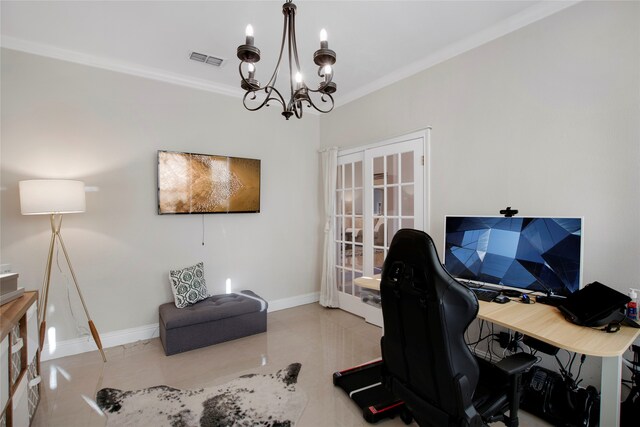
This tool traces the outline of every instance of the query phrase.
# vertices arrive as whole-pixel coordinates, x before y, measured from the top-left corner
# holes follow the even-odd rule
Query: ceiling
[[[256,45],[261,51],[262,60],[257,64],[257,79],[264,83],[270,76],[276,63],[282,32],[282,1],[103,1],[93,2],[41,1],[4,1],[0,2],[2,46],[10,48],[232,95],[240,95],[236,47],[244,42],[244,29],[249,22],[254,28]],[[296,0],[297,10],[296,20],[298,47],[302,69],[309,87],[315,87],[317,69],[312,60],[313,51],[319,49],[319,29],[326,28],[329,38],[329,47],[338,54],[334,72],[338,90],[334,95],[338,106],[572,5],[575,1],[328,1]],[[224,58],[225,62],[219,68],[189,60],[192,51]]]

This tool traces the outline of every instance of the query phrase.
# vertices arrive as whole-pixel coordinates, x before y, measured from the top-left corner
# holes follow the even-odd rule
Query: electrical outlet
[[[11,268],[11,264],[0,264],[0,274],[11,273],[12,269]]]

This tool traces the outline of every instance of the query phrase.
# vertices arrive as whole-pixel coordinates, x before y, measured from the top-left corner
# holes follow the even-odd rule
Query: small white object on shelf
[[[7,303],[21,296],[24,292],[24,288],[18,288],[17,283],[19,274],[15,273],[7,273],[5,274],[0,274],[0,305]]]

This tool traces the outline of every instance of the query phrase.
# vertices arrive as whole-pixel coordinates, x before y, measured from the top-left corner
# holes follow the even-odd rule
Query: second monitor
[[[515,217],[465,216],[446,216],[445,221],[445,248],[444,255],[445,267],[453,277],[470,281],[479,284],[489,284],[566,296],[580,289],[582,277],[582,232],[583,218]]]

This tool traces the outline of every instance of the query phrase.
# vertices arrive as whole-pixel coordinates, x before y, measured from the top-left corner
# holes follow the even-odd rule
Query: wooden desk
[[[478,318],[530,336],[563,349],[578,353],[602,358],[601,377],[601,405],[600,426],[619,426],[621,390],[622,355],[640,334],[640,329],[622,327],[617,333],[609,333],[596,329],[578,326],[567,321],[556,307],[540,304],[524,304],[517,302],[502,304],[480,301]],[[354,280],[358,286],[380,290],[380,274],[372,277],[362,277]]]
[[[381,275],[377,274],[372,277],[364,276],[354,279],[354,283],[359,286],[365,288],[374,290],[379,291],[380,287]]]

